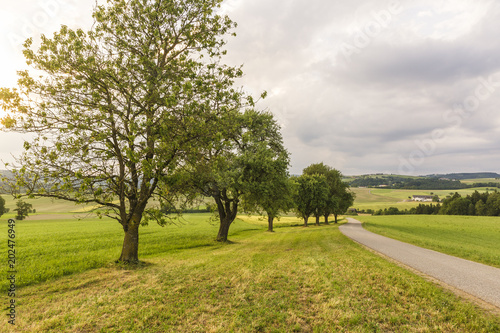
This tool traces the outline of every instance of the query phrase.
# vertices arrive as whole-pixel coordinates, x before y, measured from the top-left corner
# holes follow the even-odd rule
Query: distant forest
[[[469,179],[490,178],[500,178],[500,174],[491,172],[480,172],[476,173],[458,173],[442,174],[438,174],[428,175],[425,177],[434,178],[443,178],[459,180]]]
[[[348,182],[351,187],[384,187],[394,189],[435,190],[453,190],[478,187],[485,187],[500,188],[500,183],[494,182],[479,182],[471,184],[466,184],[461,182],[460,179],[499,178],[500,175],[493,173],[476,173],[472,174],[463,173],[459,174],[435,175],[420,177],[410,177],[387,175],[372,175],[358,176]]]

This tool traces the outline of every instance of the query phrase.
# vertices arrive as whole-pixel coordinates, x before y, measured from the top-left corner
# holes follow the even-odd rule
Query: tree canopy
[[[297,186],[297,190],[295,193],[295,202],[297,215],[304,219],[304,226],[308,226],[308,220],[310,216],[320,211],[322,211],[327,203],[328,197],[328,184],[325,176],[317,174],[304,174],[296,178]]]
[[[100,214],[118,220],[126,234],[119,261],[132,262],[138,261],[138,228],[141,223],[153,219],[163,224],[168,221],[148,204],[152,197],[168,202],[173,194],[166,185],[180,167],[198,156],[212,143],[231,131],[220,129],[220,119],[238,112],[244,104],[253,106],[253,99],[233,87],[233,81],[242,75],[241,68],[222,65],[224,37],[236,25],[227,17],[216,14],[222,0],[109,0],[107,6],[98,6],[93,13],[94,25],[90,31],[72,30],[64,26],[50,38],[43,36],[38,51],[32,50],[32,40],[26,40],[24,54],[28,63],[36,72],[36,76],[28,71],[21,72],[17,89],[1,88],[0,93],[0,106],[10,113],[2,121],[6,128],[16,131],[34,133],[35,139],[24,144],[25,152],[14,165],[15,180],[9,184],[14,191],[26,190],[25,195],[58,198],[84,204],[93,203],[101,206]]]
[[[282,213],[288,212],[294,205],[293,198],[294,184],[291,180],[288,172],[289,164],[289,157],[288,153],[281,143],[282,139],[276,135],[278,133],[276,124],[274,121],[269,125],[264,128],[264,133],[269,136],[273,144],[268,146],[262,142],[249,154],[245,171],[245,178],[247,181],[247,190],[243,198],[243,206],[245,211],[250,212],[256,212],[262,215],[267,215],[268,221],[268,231],[273,231],[273,221]]]
[[[232,135],[227,135],[219,141],[214,142],[209,150],[200,155],[199,160],[194,161],[190,175],[184,177],[188,185],[182,184],[182,179],[178,186],[182,188],[190,186],[203,195],[214,198],[216,209],[216,213],[220,223],[220,227],[217,237],[218,241],[227,241],[229,228],[236,217],[241,202],[245,201],[249,205],[265,205],[269,210],[274,207],[269,202],[273,198],[277,200],[281,194],[276,184],[268,183],[276,178],[286,177],[289,162],[288,153],[284,147],[278,125],[271,114],[250,109],[232,118]]]
[[[328,223],[328,218],[332,213],[335,218],[335,222],[337,222],[337,216],[344,213],[354,202],[354,193],[349,190],[348,184],[343,182],[341,172],[323,163],[317,163],[306,167],[303,171],[304,174],[311,175],[315,174],[324,176],[327,183],[327,196],[326,201],[323,205],[319,207],[315,215],[318,221],[319,216],[323,215],[325,219],[325,223]]]

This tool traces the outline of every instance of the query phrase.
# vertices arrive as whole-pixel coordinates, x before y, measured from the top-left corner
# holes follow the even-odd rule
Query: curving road
[[[355,241],[384,255],[415,269],[448,285],[463,291],[468,294],[478,298],[500,309],[500,269],[422,248],[372,233],[363,228],[361,222],[348,217],[348,223],[340,226],[339,228],[342,233]]]

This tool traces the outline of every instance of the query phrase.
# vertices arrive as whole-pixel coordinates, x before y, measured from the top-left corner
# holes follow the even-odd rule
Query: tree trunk
[[[304,217],[304,227],[308,227],[308,217]]]
[[[220,190],[216,187],[214,191],[213,197],[217,205],[219,216],[220,222],[219,231],[217,236],[216,241],[221,242],[228,242],[228,236],[229,228],[231,224],[235,219],[237,214],[238,206],[239,201],[237,197],[232,199],[228,197],[226,189]]]
[[[329,225],[329,223],[328,219],[329,215],[327,214],[324,215],[325,220],[325,224]]]
[[[274,218],[270,215],[268,215],[268,231],[270,232],[274,232],[273,229],[273,222]]]
[[[314,218],[316,218],[316,225],[319,226],[320,224],[320,216],[318,215]]]
[[[217,236],[216,241],[221,242],[227,242],[228,238],[228,236],[229,228],[232,222],[229,216],[225,218],[221,218],[220,220],[220,224],[219,231]]]
[[[138,263],[138,254],[139,232],[139,226],[138,224],[135,226],[130,226],[125,232],[124,240],[122,250],[120,257],[118,261],[126,263]]]
[[[334,214],[335,219],[335,223],[338,223],[337,216],[338,218],[338,214]]]

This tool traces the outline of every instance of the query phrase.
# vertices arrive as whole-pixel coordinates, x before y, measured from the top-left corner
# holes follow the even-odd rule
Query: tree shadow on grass
[[[155,265],[156,264],[146,261],[140,260],[136,262],[125,262],[115,261],[111,262],[109,266],[107,267],[123,270],[129,270],[133,271],[138,270],[145,269]]]

